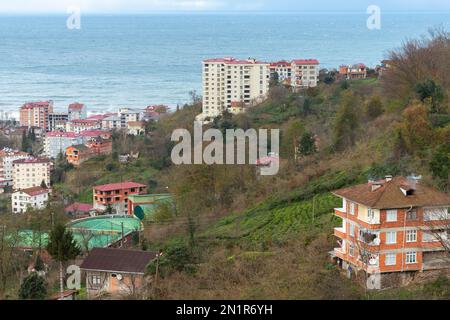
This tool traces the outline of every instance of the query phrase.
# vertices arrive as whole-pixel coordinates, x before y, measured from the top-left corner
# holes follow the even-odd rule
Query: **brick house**
[[[115,296],[120,296],[133,295],[139,293],[144,283],[144,277],[147,265],[156,257],[156,253],[144,251],[109,248],[93,248],[86,259],[81,264],[80,269],[85,272],[86,280],[86,286],[88,298],[94,298],[106,293]]]
[[[127,214],[128,212],[129,201],[128,197],[131,195],[138,195],[145,194],[147,190],[147,186],[143,184],[132,182],[123,182],[119,183],[116,183],[98,186],[93,187],[93,199],[94,209],[105,212],[110,206],[116,214]]]
[[[450,195],[426,186],[419,181],[402,177],[393,177],[387,176],[384,180],[374,181],[334,191],[333,194],[343,199],[342,208],[335,208],[335,216],[342,218],[342,226],[334,229],[334,234],[338,239],[339,247],[334,249],[332,255],[339,266],[348,271],[349,275],[361,271],[368,276],[368,283],[373,289],[402,285],[415,276],[417,272],[450,268],[450,261],[443,245],[448,238],[447,234],[450,223]]]

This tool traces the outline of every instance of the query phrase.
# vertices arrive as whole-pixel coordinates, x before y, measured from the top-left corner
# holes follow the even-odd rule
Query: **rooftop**
[[[25,159],[20,159],[13,161],[13,164],[29,164],[46,163],[50,163],[50,160],[45,158],[27,158]]]
[[[291,62],[294,64],[301,65],[318,65],[319,63],[320,62],[316,59],[295,59]]]
[[[267,63],[259,61],[256,60],[251,58],[244,60],[238,60],[234,58],[230,57],[226,57],[222,58],[217,58],[207,59],[202,62],[207,63],[215,63],[234,64],[267,64]]]
[[[379,181],[370,181],[367,183],[341,189],[334,191],[333,194],[366,206],[377,209],[401,208],[431,206],[450,206],[450,195],[430,187],[424,185],[420,182],[399,176],[391,179],[387,178]]]
[[[44,135],[47,137],[60,137],[71,138],[75,138],[79,136],[79,135],[73,132],[66,132],[54,131],[50,131],[52,132],[48,132]]]
[[[50,193],[50,190],[46,188],[38,187],[33,187],[31,188],[23,189],[16,192],[22,192],[27,194],[31,196],[35,196],[43,194]]]
[[[118,190],[135,188],[142,187],[146,187],[146,185],[138,183],[132,182],[121,182],[119,183],[108,184],[104,185],[96,186],[93,188],[98,191],[103,191],[103,192],[107,191],[111,191]]]
[[[94,207],[90,204],[80,203],[77,202],[70,205],[65,208],[65,212],[72,212],[76,211],[81,212],[88,212],[92,210],[93,208]]]
[[[87,258],[83,262],[80,267],[81,269],[88,270],[108,271],[115,272],[131,273],[144,274],[148,263],[156,258],[156,253],[144,251],[108,248],[93,248],[90,252]]]
[[[80,103],[73,103],[69,105],[68,109],[71,110],[77,110],[77,111],[82,109],[84,108],[84,104]]]

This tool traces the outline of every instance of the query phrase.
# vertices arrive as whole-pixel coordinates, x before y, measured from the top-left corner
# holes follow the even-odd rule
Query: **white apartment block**
[[[71,146],[80,144],[84,143],[82,137],[78,134],[71,132],[60,132],[54,131],[56,132],[50,132],[46,133],[44,140],[44,154],[46,157],[56,159],[60,153],[65,154],[66,149]]]
[[[50,177],[51,163],[48,159],[38,158],[29,158],[27,159],[23,159],[17,160],[13,162],[13,189],[16,190],[26,189],[41,186],[42,182],[44,181],[48,188],[50,185]]]
[[[203,61],[203,105],[202,114],[196,116],[198,120],[203,121],[208,118],[213,118],[218,116],[226,110],[235,114],[245,111],[246,107],[264,100],[269,90],[270,73],[269,66],[271,64],[257,61],[253,59],[241,60],[237,60],[233,58],[220,58],[218,59],[210,59]]]
[[[127,126],[128,122],[136,122],[140,121],[141,115],[144,111],[127,108],[121,108],[119,111],[118,116],[120,120],[120,127],[124,129],[128,127]]]
[[[50,190],[44,188],[36,187],[20,190],[13,193],[11,199],[12,205],[12,209],[13,213],[24,213],[31,209],[37,209],[37,210],[45,208],[46,205],[49,199]]]
[[[297,88],[301,88],[316,87],[318,83],[319,73],[319,61],[315,59],[297,59],[292,61],[291,66],[292,64],[292,78],[291,82],[293,87]]]
[[[4,186],[8,186],[12,185],[13,177],[13,161],[21,159],[26,159],[31,156],[27,153],[16,150],[13,150],[8,148],[4,148],[4,149],[0,151],[0,180]]]

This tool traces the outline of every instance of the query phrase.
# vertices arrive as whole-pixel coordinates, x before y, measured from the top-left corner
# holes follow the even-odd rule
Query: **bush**
[[[19,290],[19,298],[25,300],[42,300],[46,298],[47,294],[47,290],[45,280],[40,276],[34,272],[25,277],[23,281]]]

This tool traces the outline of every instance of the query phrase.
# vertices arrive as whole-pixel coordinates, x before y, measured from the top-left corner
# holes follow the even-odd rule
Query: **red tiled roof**
[[[273,67],[286,67],[291,65],[291,63],[283,60],[283,61],[274,62],[270,63],[270,66]]]
[[[419,182],[413,182],[404,177],[396,177],[389,181],[383,180],[376,182],[371,182],[341,189],[334,191],[333,194],[366,206],[377,209],[402,208],[406,208],[412,206],[420,207],[427,206],[450,206],[450,195],[432,188],[426,186]],[[410,188],[414,190],[413,194],[406,196],[401,189]],[[380,185],[374,190],[372,190],[372,184]]]
[[[60,137],[75,138],[79,136],[79,135],[73,132],[66,132],[54,131],[50,131],[52,132],[48,132],[44,135],[47,137]]]
[[[31,196],[35,196],[47,193],[50,193],[50,190],[45,188],[39,187],[31,187],[33,188],[29,188],[20,190],[19,191],[27,194]]]
[[[87,130],[80,133],[80,136],[86,137],[90,137],[105,136],[111,136],[111,133],[107,131],[99,130]]]
[[[318,65],[319,63],[320,62],[316,59],[295,59],[291,62],[294,64],[301,65]]]
[[[224,58],[219,58],[207,59],[203,61],[206,63],[212,63],[217,62],[227,64],[265,64],[265,62],[258,61],[250,59],[248,60],[237,60],[231,57],[226,57]]]
[[[80,103],[73,103],[69,105],[68,109],[71,110],[80,110],[84,108],[84,104]]]
[[[89,125],[90,124],[94,124],[98,123],[98,121],[94,119],[78,119],[70,121],[71,123],[76,124],[85,124]]]
[[[24,104],[21,108],[22,109],[30,109],[38,107],[44,107],[49,106],[51,102],[49,101],[43,101],[41,102],[29,102]]]
[[[95,190],[104,192],[106,191],[110,191],[128,189],[142,187],[146,187],[146,185],[138,183],[132,182],[122,182],[120,183],[116,183],[103,185],[97,186],[94,187]]]
[[[50,163],[50,160],[45,158],[28,158],[26,159],[21,159],[13,161],[13,164],[24,164],[41,163]]]
[[[93,206],[89,204],[81,203],[73,203],[65,208],[65,212],[76,212],[74,211],[83,212],[88,212],[92,210],[93,208]]]

